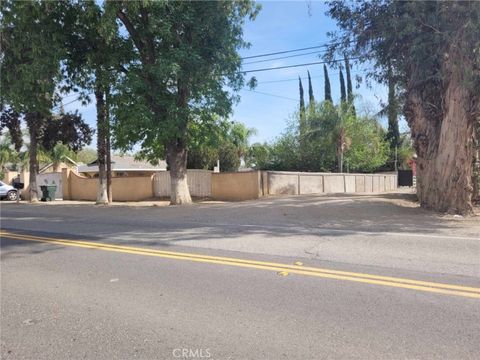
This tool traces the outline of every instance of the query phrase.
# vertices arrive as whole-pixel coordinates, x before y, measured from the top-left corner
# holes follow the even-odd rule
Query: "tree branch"
[[[132,38],[133,42],[141,54],[142,53],[144,49],[144,44],[139,34],[125,13],[121,10],[117,10],[117,16],[122,22],[126,28]]]

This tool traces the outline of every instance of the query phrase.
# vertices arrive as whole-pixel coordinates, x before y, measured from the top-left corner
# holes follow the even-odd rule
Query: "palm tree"
[[[58,173],[60,165],[65,158],[68,157],[72,157],[72,151],[65,145],[60,142],[58,142],[54,147],[50,153],[49,155],[50,159],[53,163],[53,171]]]

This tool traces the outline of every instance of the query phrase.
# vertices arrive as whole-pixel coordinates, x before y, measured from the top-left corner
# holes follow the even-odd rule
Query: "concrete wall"
[[[153,189],[153,175],[144,177],[116,177],[112,178],[112,197],[113,201],[139,201],[149,199],[154,196]],[[68,169],[62,169],[63,187],[63,199],[68,200],[79,200],[96,201],[98,186],[98,179],[89,178],[79,175]]]
[[[189,169],[187,172],[187,181],[191,196],[196,197],[211,197],[212,182],[211,184],[212,171],[206,170]],[[169,170],[155,173],[154,182],[154,195],[157,197],[169,197],[171,187],[170,174]]]
[[[297,195],[299,192],[299,179],[300,173],[286,172],[268,172],[268,194],[287,195]]]
[[[251,172],[223,173],[213,173],[211,179],[212,198],[216,200],[231,201],[239,201],[252,199],[256,199],[262,196],[262,181],[261,172],[257,171]]]
[[[312,173],[290,172],[268,172],[268,194],[275,195],[292,195],[305,194],[328,193],[366,193],[390,191],[395,189],[397,183],[396,174],[364,174]]]

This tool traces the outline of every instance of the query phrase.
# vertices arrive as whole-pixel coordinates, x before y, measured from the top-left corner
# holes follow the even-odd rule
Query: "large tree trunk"
[[[108,204],[107,184],[106,167],[105,168],[106,160],[106,135],[107,127],[105,123],[106,119],[104,95],[103,91],[97,87],[95,91],[97,115],[97,149],[98,159],[97,157],[99,171],[97,196],[96,203],[106,205]]]
[[[459,51],[452,51],[445,63],[444,96],[439,105],[435,105],[436,99],[432,100],[422,92],[415,90],[409,92],[406,105],[406,116],[411,128],[417,157],[417,195],[422,206],[436,211],[463,214],[470,214],[473,210],[472,199],[473,195],[472,168],[474,153],[474,129],[476,102],[475,94],[465,85],[464,70],[457,64],[462,64],[461,58],[457,57]]]
[[[171,205],[189,204],[192,202],[187,181],[187,150],[184,141],[177,140],[177,142],[169,144],[167,147],[167,159],[170,171],[171,187]]]
[[[39,134],[41,126],[41,121],[42,119],[40,114],[36,112],[32,113],[26,113],[25,119],[27,123],[29,134],[30,139],[29,156],[29,192],[30,202],[38,202],[38,191],[36,177],[39,169],[37,155]]]
[[[473,176],[473,202],[476,204],[480,204],[480,101],[478,105],[479,108],[477,112],[478,113],[477,118],[475,125],[476,130],[475,143],[473,170],[474,175]]]
[[[105,98],[106,102],[105,105],[105,114],[106,118],[105,121],[107,129],[106,130],[106,169],[107,189],[108,203],[112,203],[113,199],[112,188],[112,179],[111,156],[111,139],[110,124],[109,101],[109,89],[105,94]]]

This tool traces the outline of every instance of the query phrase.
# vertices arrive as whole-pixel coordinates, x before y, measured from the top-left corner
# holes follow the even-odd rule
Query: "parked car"
[[[0,199],[4,199],[5,198],[8,200],[13,201],[17,200],[18,193],[16,189],[12,186],[4,183],[5,182],[0,181]]]

